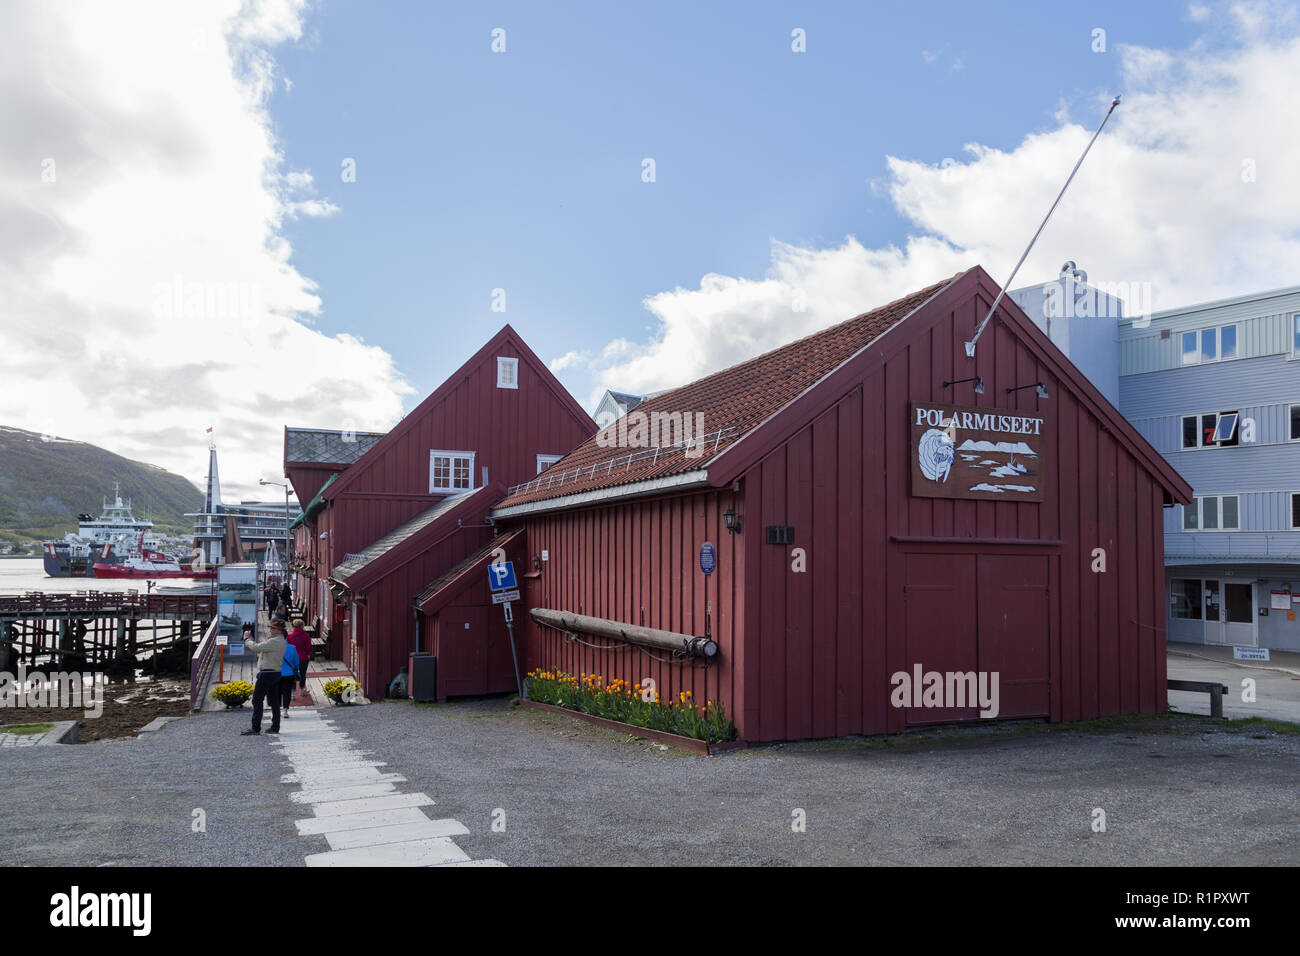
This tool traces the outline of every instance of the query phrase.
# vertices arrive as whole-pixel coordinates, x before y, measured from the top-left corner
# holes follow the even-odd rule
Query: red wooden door
[[[923,689],[917,686],[916,667],[920,666],[922,675],[928,672],[966,672],[976,670],[978,663],[976,628],[976,568],[974,555],[910,553],[906,555],[905,605],[906,609],[906,641],[905,672],[912,695],[920,695]],[[979,717],[977,708],[927,707],[906,707],[907,725],[942,723]],[[891,684],[891,699],[897,685]]]
[[[486,660],[485,645],[486,635],[478,608],[450,606],[439,612],[437,666],[440,697],[483,694],[484,690]]]
[[[501,606],[496,605],[482,608],[486,622],[485,633],[487,637],[486,670],[486,693],[499,693],[517,690],[517,686],[509,635],[504,619],[504,612]],[[514,608],[517,616],[518,609],[523,605],[515,601]],[[516,632],[518,636],[518,624]]]
[[[1049,611],[1048,589],[1049,559],[1043,555],[980,555],[979,560],[979,621],[978,642],[980,671],[998,673],[999,717],[1047,716],[1050,710]]]

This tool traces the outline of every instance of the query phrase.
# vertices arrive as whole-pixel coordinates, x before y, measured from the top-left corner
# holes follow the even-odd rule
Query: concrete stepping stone
[[[327,802],[364,797],[387,795],[395,792],[395,782],[385,782],[386,783],[357,785],[330,788],[306,789],[290,794],[291,801],[297,803],[314,803]]]
[[[300,835],[316,835],[348,830],[417,823],[429,820],[422,811],[417,807],[391,810],[337,815],[326,817],[315,817],[294,821]]]
[[[310,867],[344,866],[351,867],[380,866],[429,866],[468,860],[468,855],[449,838],[433,838],[407,842],[332,851],[306,856],[305,863]]]
[[[316,804],[312,807],[314,814],[319,817],[325,817],[343,814],[425,806],[434,804],[434,800],[422,792],[412,794],[397,794],[386,796],[353,799]]]
[[[370,828],[329,832],[325,834],[331,850],[339,850],[433,838],[468,835],[468,829],[458,821],[448,818]]]

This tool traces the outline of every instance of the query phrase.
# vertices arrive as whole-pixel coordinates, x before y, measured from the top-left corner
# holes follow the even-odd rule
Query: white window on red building
[[[430,455],[430,478],[429,485],[430,493],[451,493],[472,490],[475,453],[470,451],[431,450]]]
[[[502,357],[497,357],[497,388],[503,388],[518,389],[518,358]]]

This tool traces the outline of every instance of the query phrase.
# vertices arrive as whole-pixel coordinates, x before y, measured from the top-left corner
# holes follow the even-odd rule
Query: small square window
[[[497,357],[497,388],[518,389],[518,358]]]
[[[556,454],[539,454],[536,456],[537,472],[535,473],[539,474],[560,460],[564,456]]]
[[[473,484],[474,452],[470,452],[434,450],[430,452],[430,476],[429,487],[430,493],[458,492],[472,490]]]

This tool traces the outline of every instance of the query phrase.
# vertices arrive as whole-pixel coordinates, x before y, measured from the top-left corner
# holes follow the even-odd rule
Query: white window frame
[[[1300,313],[1293,315],[1291,334],[1291,346],[1290,353],[1292,358],[1300,359]]]
[[[434,449],[429,452],[429,493],[434,494],[454,494],[474,490],[475,461],[476,453],[472,451]],[[468,487],[456,487],[454,475],[456,459],[463,459],[468,461]],[[436,478],[435,461],[439,457],[450,458],[448,482],[446,486],[439,485]]]
[[[536,474],[540,474],[542,471],[561,460],[565,456],[562,454],[536,454],[536,463],[537,469]]]
[[[1183,451],[1191,451],[1212,448],[1239,447],[1240,443],[1241,413],[1240,409],[1230,410],[1207,411],[1200,413],[1186,413],[1178,416],[1179,442],[1179,448]],[[1204,443],[1204,431],[1202,427],[1202,418],[1208,415],[1216,415],[1214,435],[1218,433],[1219,423],[1224,416],[1231,415],[1238,417],[1233,430],[1233,435],[1237,436],[1237,444],[1231,445],[1224,445],[1222,441]],[[1197,445],[1187,447],[1184,443],[1183,429],[1187,418],[1194,418],[1196,422]]]
[[[1179,366],[1187,366],[1235,360],[1240,357],[1240,334],[1239,323],[1227,323],[1223,325],[1183,330],[1179,335]],[[1234,342],[1235,355],[1228,359],[1223,358],[1222,331],[1225,327],[1235,329]],[[1206,332],[1214,332],[1215,358],[1203,358],[1203,341]],[[1184,338],[1189,335],[1195,336],[1196,346],[1193,360],[1188,360],[1184,348]]]
[[[1192,533],[1200,533],[1237,532],[1241,531],[1241,509],[1240,494],[1194,496],[1193,506],[1183,506],[1180,521],[1182,531]],[[1215,499],[1217,503],[1217,528],[1204,528],[1204,511],[1203,502],[1207,499]],[[1224,500],[1229,498],[1236,499],[1237,512],[1236,523],[1234,527],[1228,528],[1223,526]],[[1189,529],[1186,525],[1186,517],[1189,507],[1196,508],[1197,527]]]
[[[1290,493],[1288,504],[1290,510],[1289,519],[1292,530],[1300,530],[1300,523],[1296,523],[1296,499],[1300,497],[1300,491]]]
[[[1291,421],[1297,410],[1300,410],[1300,403],[1292,403],[1287,406],[1286,424],[1285,427],[1289,441],[1294,442],[1300,442],[1300,436],[1291,435]]]
[[[519,358],[498,356],[496,360],[497,366],[497,380],[496,384],[497,388],[518,389],[518,374]],[[509,370],[508,381],[504,373],[507,369]]]

